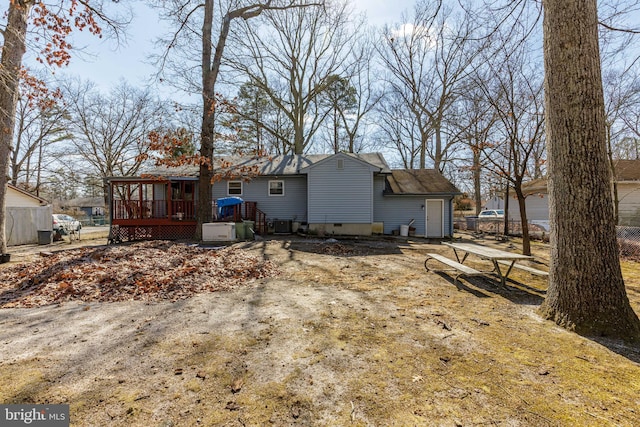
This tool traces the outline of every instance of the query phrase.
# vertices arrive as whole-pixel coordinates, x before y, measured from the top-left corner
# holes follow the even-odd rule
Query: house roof
[[[365,153],[361,154],[343,153],[337,154],[318,154],[296,155],[282,155],[270,157],[244,157],[234,156],[221,158],[230,163],[236,168],[257,166],[260,175],[298,175],[305,168],[323,161],[331,157],[343,155],[350,156],[380,169],[381,172],[389,173],[390,169],[381,153]]]
[[[346,153],[336,153],[338,154],[322,155],[313,155],[312,162],[299,170],[299,172],[306,172],[305,169],[313,167],[336,157],[350,157],[361,163],[365,164],[381,173],[390,173],[391,171],[384,158],[381,153],[364,153],[360,154]]]
[[[388,173],[392,172],[381,153],[366,153],[360,154],[340,153],[337,154],[280,155],[270,157],[242,156],[228,156],[219,158],[214,169],[218,171],[238,171],[238,175],[242,176],[242,171],[257,168],[258,175],[276,176],[297,175],[304,173],[303,169],[329,158],[338,155],[350,156],[360,161],[370,164],[374,167],[380,169],[380,173]],[[197,177],[199,171],[197,166],[190,165],[177,167],[157,167],[142,175],[170,177]],[[112,177],[110,179],[123,179],[120,177]]]
[[[393,170],[390,176],[387,177],[387,183],[385,191],[386,194],[405,195],[462,194],[457,188],[439,172],[433,169],[405,169],[401,170]]]
[[[615,160],[614,165],[616,176],[616,182],[631,182],[638,181],[640,184],[640,160]],[[543,178],[535,179],[522,184],[522,189],[524,194],[527,195],[540,193],[545,194],[548,192],[547,187],[547,177]]]
[[[102,207],[106,204],[103,197],[83,197],[81,198],[76,198],[64,201],[59,201],[57,204],[69,207],[83,208],[96,207]]]
[[[528,195],[540,193],[547,193],[547,178],[539,178],[523,183],[521,187],[524,195]]]
[[[614,166],[616,173],[617,181],[640,181],[640,160],[619,160],[615,161]]]
[[[49,201],[48,201],[25,190],[10,183],[8,183],[7,186],[8,188],[13,190],[34,200],[38,202],[40,205],[45,206],[49,204]]]

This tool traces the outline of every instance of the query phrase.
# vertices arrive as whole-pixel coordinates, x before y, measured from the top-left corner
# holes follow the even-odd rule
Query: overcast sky
[[[128,31],[129,35],[126,46],[121,46],[118,50],[114,50],[114,43],[107,40],[100,41],[92,36],[81,37],[80,41],[75,41],[76,45],[86,45],[87,54],[73,56],[71,66],[61,69],[59,73],[79,76],[94,81],[105,91],[116,85],[121,78],[125,79],[132,85],[143,85],[149,82],[150,75],[154,72],[154,68],[144,62],[153,48],[152,41],[156,34],[153,30],[158,27],[158,23],[152,12],[146,7],[139,4],[135,9],[136,15]],[[365,12],[371,25],[381,26],[387,23],[398,23],[402,12],[412,7],[416,0],[350,0],[357,10]],[[91,58],[88,53],[95,54]]]

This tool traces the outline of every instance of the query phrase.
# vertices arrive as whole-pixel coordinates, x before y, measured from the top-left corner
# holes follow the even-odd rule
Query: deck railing
[[[113,200],[113,219],[120,220],[157,219],[168,219],[171,211],[171,219],[178,220],[191,219],[195,219],[195,205],[193,201],[179,201],[153,200]]]
[[[131,220],[162,219],[174,221],[192,220],[196,220],[196,205],[194,201],[176,200],[171,201],[163,200],[113,200],[113,220]],[[262,235],[266,233],[267,229],[266,220],[266,214],[257,207],[257,202],[246,202],[230,207],[230,212],[224,217],[216,216],[215,221],[225,221],[240,222],[244,220],[250,220],[255,222],[255,232]]]
[[[171,202],[172,219],[183,220],[187,219],[191,220],[195,219],[195,205],[193,201],[185,200],[176,200]]]

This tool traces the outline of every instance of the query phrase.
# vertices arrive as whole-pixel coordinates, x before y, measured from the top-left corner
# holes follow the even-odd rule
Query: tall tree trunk
[[[510,193],[510,183],[507,179],[504,192],[504,204],[503,208],[504,212],[503,225],[502,223],[503,231],[503,235],[509,235],[509,215]]]
[[[640,321],[629,304],[621,272],[617,245],[610,184],[611,174],[607,159],[606,128],[598,42],[596,0],[544,0],[544,13],[545,103],[546,107],[551,233],[551,256],[548,295],[541,308],[541,313],[558,324],[586,335],[604,335],[631,340],[640,340]]]
[[[475,213],[477,217],[482,209],[481,181],[481,169],[480,156],[481,150],[477,147],[472,146],[473,154],[473,176],[475,199]]]
[[[293,154],[299,155],[304,154],[304,150],[305,146],[304,141],[304,113],[301,109],[295,112],[294,135],[294,139]]]
[[[514,189],[518,202],[519,212],[521,221],[522,241],[522,251],[524,255],[531,255],[531,246],[527,215],[526,212],[526,200],[524,195],[522,191],[522,186],[520,181],[514,185]]]
[[[215,85],[224,47],[230,26],[230,18],[225,16],[215,53],[213,53],[211,42],[214,7],[214,0],[205,0],[202,40],[202,87],[203,111],[201,131],[201,139],[200,154],[202,158],[199,169],[196,236],[197,240],[202,238],[202,224],[211,221],[212,201],[211,190],[212,186],[215,122]]]
[[[7,24],[4,30],[4,43],[0,60],[0,202],[0,253],[4,254],[8,251],[5,232],[6,216],[5,218],[6,206],[7,178],[9,173],[10,159],[15,123],[16,110],[18,97],[18,87],[23,56],[26,50],[25,39],[27,28],[27,18],[34,1],[14,0],[9,3],[9,10],[7,18]]]
[[[337,106],[334,106],[333,111],[333,130],[334,136],[333,134],[334,144],[334,153],[336,154],[340,152],[339,136],[339,132],[338,125],[339,127],[338,119]]]
[[[439,172],[443,174],[444,165],[442,161],[443,156],[442,149],[442,133],[440,129],[440,122],[438,125],[434,126],[435,134],[434,160],[434,169]]]

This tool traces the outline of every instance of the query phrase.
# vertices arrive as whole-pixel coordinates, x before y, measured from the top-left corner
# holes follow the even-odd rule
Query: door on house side
[[[425,208],[426,220],[426,237],[430,237],[439,238],[444,237],[444,200],[436,200],[426,199],[425,202],[426,210]]]

